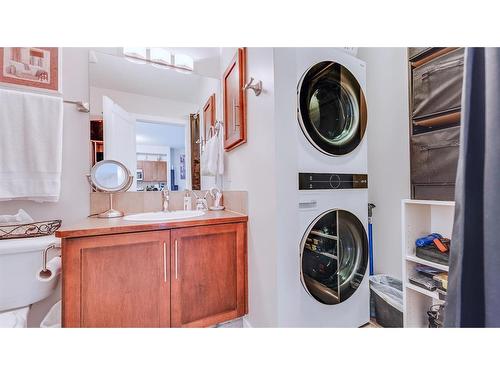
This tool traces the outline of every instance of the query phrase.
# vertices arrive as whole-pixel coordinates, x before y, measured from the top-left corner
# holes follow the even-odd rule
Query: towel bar
[[[78,101],[64,100],[63,102],[65,103],[74,104],[77,106],[77,110],[81,112],[88,113],[90,112],[90,106],[88,102]]]

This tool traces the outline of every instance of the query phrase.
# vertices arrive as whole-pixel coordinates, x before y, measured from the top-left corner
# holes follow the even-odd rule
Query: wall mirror
[[[119,161],[130,170],[133,178],[129,191],[183,190],[188,189],[197,190],[210,188],[215,185],[214,177],[201,175],[201,151],[210,128],[217,119],[222,119],[221,106],[221,79],[223,69],[220,48],[94,48],[89,53],[91,162],[94,166],[98,161],[110,159]]]

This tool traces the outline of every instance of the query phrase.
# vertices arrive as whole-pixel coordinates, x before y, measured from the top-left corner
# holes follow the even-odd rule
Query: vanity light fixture
[[[123,47],[123,54],[129,61],[140,64],[146,64],[149,57],[148,56],[148,48],[140,47]]]
[[[163,48],[151,48],[150,51],[150,56],[149,60],[150,60],[152,65],[156,67],[166,69],[166,68],[170,68],[173,64],[173,56],[170,52]]]
[[[187,55],[183,54],[174,54],[173,57],[173,64],[177,70],[181,71],[182,72],[193,71],[194,66],[194,62],[193,58]]]
[[[194,61],[192,57],[184,54],[175,54],[164,48],[151,48],[123,47],[123,54],[126,59],[135,63],[144,64],[148,63],[158,68],[162,68],[166,69],[171,68],[184,73],[189,73],[193,71],[194,67]]]

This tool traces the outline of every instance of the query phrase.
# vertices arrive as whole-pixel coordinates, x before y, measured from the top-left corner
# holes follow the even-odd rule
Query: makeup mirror
[[[120,162],[113,160],[103,160],[96,163],[92,168],[90,173],[87,177],[92,188],[96,191],[109,193],[109,209],[106,211],[97,215],[100,218],[107,218],[120,217],[124,215],[124,213],[113,208],[113,193],[123,192],[128,190],[131,186],[134,179],[128,168]]]

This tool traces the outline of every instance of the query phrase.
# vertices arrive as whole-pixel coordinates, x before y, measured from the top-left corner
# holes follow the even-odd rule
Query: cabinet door
[[[157,181],[162,182],[167,182],[167,162],[165,161],[158,161],[157,163],[156,161],[157,171]]]
[[[170,327],[170,277],[168,273],[170,266],[170,255],[169,251],[170,235],[169,231],[102,236],[65,240],[63,244],[63,276],[63,295],[63,327]]]
[[[149,182],[153,182],[157,180],[157,171],[156,162],[154,161],[143,161],[143,170],[144,176],[143,180]]]
[[[171,235],[172,250],[171,255],[171,327],[205,327],[243,316],[246,312],[246,223],[238,224],[218,225],[172,230]]]

